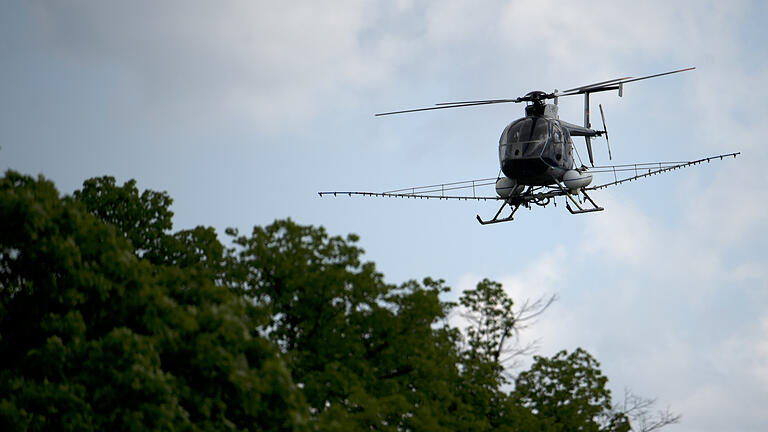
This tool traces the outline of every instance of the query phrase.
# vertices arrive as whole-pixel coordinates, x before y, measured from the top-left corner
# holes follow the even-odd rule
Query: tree
[[[103,176],[86,180],[83,184],[83,188],[74,192],[74,198],[83,203],[88,210],[103,222],[114,225],[131,243],[139,257],[145,257],[152,260],[162,255],[163,243],[172,226],[173,213],[169,210],[173,200],[167,193],[147,190],[140,194],[136,186],[136,180],[129,180],[122,186],[117,186],[114,176]]]
[[[139,207],[150,205],[149,221],[143,219],[142,208],[132,208],[129,200],[116,211],[100,213],[110,224],[95,218],[78,199],[60,198],[53,184],[41,178],[36,180],[10,171],[0,181],[0,375],[0,430],[101,430],[156,429],[215,430],[221,429],[298,430],[306,427],[306,406],[275,346],[255,331],[265,318],[226,287],[216,285],[206,272],[195,267],[159,266],[137,257],[136,250],[126,239],[139,242],[146,251],[160,250],[156,238],[163,235],[160,215],[170,214],[162,200],[133,203]],[[109,207],[118,201],[108,190],[100,196]],[[144,232],[131,240],[132,228]]]
[[[469,406],[474,407],[477,416],[485,419],[487,428],[498,430],[506,426],[514,430],[528,428],[532,423],[521,419],[533,419],[526,408],[510,403],[507,393],[503,391],[503,386],[508,383],[507,368],[518,358],[531,352],[532,346],[519,346],[519,332],[553,303],[555,296],[541,298],[533,302],[525,301],[521,307],[515,310],[513,301],[506,293],[501,284],[484,278],[477,284],[475,289],[467,290],[460,296],[459,303],[463,307],[461,315],[470,323],[464,330],[466,346],[462,351],[461,364],[462,370],[461,393]]]
[[[625,415],[612,410],[610,389],[606,388],[607,378],[602,375],[597,361],[583,349],[577,348],[573,353],[561,351],[551,358],[536,356],[530,369],[521,373],[517,378],[513,398],[523,406],[531,409],[534,415],[551,430],[562,431],[630,431],[629,421]]]
[[[426,279],[421,283],[410,281],[398,286],[386,284],[372,262],[361,262],[362,251],[356,244],[357,236],[329,236],[323,228],[298,225],[290,220],[280,220],[266,227],[255,227],[250,236],[235,236],[241,278],[238,290],[268,308],[272,319],[265,329],[272,341],[283,349],[295,381],[301,385],[319,424],[323,430],[457,430],[458,425],[472,420],[456,396],[458,378],[456,345],[457,331],[444,324],[449,305],[440,301],[439,296],[447,290],[441,281]]]
[[[477,284],[476,289],[464,291],[459,301],[464,308],[462,315],[470,324],[465,330],[469,347],[467,351],[469,355],[479,357],[486,363],[495,364],[497,370],[501,371],[518,357],[530,354],[533,349],[533,345],[519,346],[519,333],[529,325],[531,321],[543,313],[556,299],[556,295],[540,297],[534,301],[525,300],[517,310],[514,309],[514,302],[506,293],[500,283],[484,279]]]
[[[148,190],[139,193],[135,180],[130,180],[121,186],[117,185],[114,177],[104,176],[86,180],[83,184],[83,188],[74,192],[73,197],[83,204],[88,211],[102,221],[112,225],[130,241],[137,257],[145,259],[156,265],[176,266],[182,268],[196,267],[198,271],[206,271],[211,277],[220,278],[226,277],[228,263],[225,258],[225,250],[213,228],[200,226],[189,230],[182,230],[171,234],[173,213],[170,209],[173,200],[167,193]]]
[[[470,354],[481,358],[487,362],[495,364],[498,368],[502,368],[502,355],[508,352],[507,345],[515,335],[517,320],[513,311],[513,300],[508,297],[499,283],[485,279],[478,283],[476,289],[464,291],[460,299],[460,304],[469,311],[462,315],[472,323],[466,330]]]

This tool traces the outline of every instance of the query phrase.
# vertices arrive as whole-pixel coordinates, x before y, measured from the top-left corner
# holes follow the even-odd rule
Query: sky
[[[175,230],[203,225],[246,232],[280,218],[326,227],[332,235],[358,234],[366,255],[393,284],[429,276],[444,279],[453,289],[450,300],[485,277],[501,282],[517,303],[552,293],[560,298],[522,338],[538,341],[541,356],[582,346],[598,359],[618,400],[626,387],[684,416],[670,431],[762,431],[768,427],[768,211],[768,151],[764,145],[768,70],[768,5],[759,1],[407,1],[133,1],[129,2],[8,0],[0,5],[0,168],[52,179],[62,193],[71,193],[91,176],[112,175],[121,183],[136,178],[139,188],[166,191],[174,198]],[[738,151],[743,155],[592,193],[605,212],[571,216],[562,206],[520,210],[513,222],[481,227],[474,216],[492,217],[499,204],[370,198],[319,198],[318,190],[381,190],[497,176],[498,138],[505,125],[523,115],[523,106],[510,104],[381,117],[372,114],[455,100],[513,98],[534,90],[564,89],[623,76],[642,76],[692,66],[697,70],[626,85],[622,99],[612,92],[592,96],[592,110],[604,105],[614,161],[608,161],[603,140],[594,140],[598,164],[685,160]],[[560,118],[578,124],[583,119],[581,98],[561,98]],[[583,140],[576,139],[577,150],[585,154]]]

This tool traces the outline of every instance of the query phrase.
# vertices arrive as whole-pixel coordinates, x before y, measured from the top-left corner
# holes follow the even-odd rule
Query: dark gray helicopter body
[[[542,115],[521,118],[509,124],[504,130],[499,141],[499,157],[501,170],[506,177],[514,181],[519,185],[542,186],[551,184],[553,178],[562,179],[565,172],[573,168],[572,141],[568,129],[561,126],[560,122],[555,118]]]
[[[496,190],[499,195],[508,197],[522,194],[526,186],[546,186],[562,183],[568,190],[576,190],[589,184],[593,176],[583,167],[575,170],[572,135],[590,137],[603,135],[606,131],[598,131],[559,120],[557,104],[544,104],[539,98],[547,97],[544,92],[533,92],[525,95],[534,101],[526,107],[526,117],[515,120],[504,129],[499,140],[499,158],[501,170],[504,176],[497,180]]]
[[[535,91],[514,99],[497,99],[441,103],[431,107],[381,113],[376,116],[492,104],[526,102],[525,116],[510,123],[503,131],[499,140],[499,159],[502,176],[495,178],[474,180],[400,189],[384,192],[363,192],[341,191],[319,192],[320,196],[337,194],[390,197],[472,200],[503,200],[502,206],[492,219],[484,220],[477,216],[478,221],[482,224],[498,223],[512,220],[515,213],[521,206],[530,208],[534,204],[544,207],[557,197],[566,197],[566,208],[572,213],[584,213],[604,210],[589,197],[587,192],[649,176],[729,156],[738,156],[739,152],[708,157],[692,161],[648,163],[595,167],[591,143],[593,137],[604,136],[608,145],[608,155],[612,158],[607,136],[603,111],[600,105],[603,130],[591,130],[589,115],[589,94],[618,89],[619,96],[623,96],[623,85],[627,83],[696,69],[692,67],[638,78],[624,77],[551,93]],[[584,127],[559,120],[557,104],[559,97],[584,94]],[[573,136],[584,136],[591,168],[584,165],[575,166]],[[594,174],[613,174],[614,181],[590,187]],[[495,184],[496,196],[477,196],[477,188]],[[508,217],[498,218],[507,204],[513,209]],[[619,179],[617,173],[631,172],[631,177]],[[455,191],[471,191],[471,195],[456,195]],[[545,103],[552,98],[555,104]]]

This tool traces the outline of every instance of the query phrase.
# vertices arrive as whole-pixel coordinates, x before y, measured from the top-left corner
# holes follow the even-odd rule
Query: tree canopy
[[[308,415],[304,401],[276,347],[257,331],[267,318],[242,298],[193,267],[160,266],[138,257],[134,240],[145,250],[158,250],[152,235],[131,236],[131,228],[147,232],[143,217],[136,214],[146,203],[123,200],[122,212],[89,212],[76,198],[60,198],[52,183],[8,172],[0,182],[0,386],[0,422],[3,430],[129,430],[152,429],[212,430],[226,429],[295,430],[306,427]],[[136,217],[132,222],[115,226],[123,218]]]
[[[364,430],[403,431],[577,430],[629,431],[629,417],[615,408],[598,363],[583,349],[534,359],[533,366],[510,381],[505,362],[513,344],[527,310],[513,310],[514,303],[496,281],[484,280],[454,303],[443,300],[449,289],[443,281],[429,278],[390,285],[372,262],[365,262],[356,235],[331,236],[321,227],[299,225],[288,219],[256,227],[247,236],[229,228],[227,247],[210,226],[172,232],[171,198],[165,192],[139,191],[132,180],[120,186],[110,177],[91,178],[71,196],[60,196],[52,182],[8,171],[0,182],[0,426],[4,430],[200,430],[331,431]],[[450,319],[461,311],[471,325],[459,330]]]

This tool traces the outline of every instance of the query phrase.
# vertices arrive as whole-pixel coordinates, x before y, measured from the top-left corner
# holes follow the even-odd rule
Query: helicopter
[[[318,192],[319,196],[337,195],[485,201],[490,200],[502,201],[501,207],[492,218],[486,220],[477,215],[478,222],[483,225],[512,221],[519,208],[535,205],[543,207],[556,202],[556,197],[564,197],[567,210],[572,214],[590,213],[604,210],[591,197],[588,192],[687,167],[728,157],[737,157],[741,152],[722,154],[689,161],[642,163],[601,166],[595,166],[592,139],[598,137],[605,138],[610,161],[612,157],[602,105],[599,105],[603,130],[592,129],[590,121],[590,94],[617,90],[619,97],[623,96],[624,84],[694,70],[695,66],[636,78],[624,77],[548,93],[537,89],[517,98],[478,100],[439,103],[429,107],[379,113],[374,116],[384,116],[444,109],[506,103],[526,103],[525,116],[509,123],[504,129],[499,140],[499,155],[500,171],[497,177],[399,189],[381,192],[347,191],[330,191]],[[560,119],[558,113],[558,98],[584,94],[584,125],[580,126]],[[584,137],[590,166],[575,164],[573,137]],[[592,186],[593,175],[613,174],[613,180]],[[495,184],[495,195],[478,195],[478,189],[482,189]],[[507,216],[500,216],[508,205],[511,211]]]

